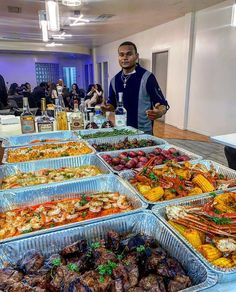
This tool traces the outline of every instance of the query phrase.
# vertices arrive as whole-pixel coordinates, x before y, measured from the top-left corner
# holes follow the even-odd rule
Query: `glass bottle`
[[[63,102],[63,97],[60,93],[58,96],[58,99],[55,99],[55,103],[56,107],[55,110],[56,126],[57,130],[68,130],[67,114],[65,109],[64,100]]]
[[[84,129],[84,120],[83,113],[79,110],[78,105],[78,101],[76,100],[74,100],[74,112],[70,114],[70,129],[73,130],[79,130]]]
[[[88,123],[87,123],[85,128],[88,129],[98,129],[98,125],[94,122],[94,114],[93,112],[89,112],[89,119]]]
[[[34,116],[30,111],[28,100],[28,97],[23,97],[23,112],[20,117],[21,126],[21,130],[23,134],[28,133],[33,133],[36,131],[35,124],[35,120]]]
[[[102,127],[103,128],[111,128],[115,126],[113,124],[109,119],[110,112],[106,112],[106,120],[103,122]]]
[[[94,121],[97,125],[99,129],[100,127],[101,129],[102,125],[106,120],[102,113],[100,106],[95,106],[95,112]]]
[[[123,94],[124,93],[120,92],[118,94],[118,105],[115,111],[115,126],[119,127],[120,126],[126,126],[127,124],[127,112],[123,105]]]
[[[37,118],[37,122],[38,132],[46,132],[53,131],[53,120],[55,119],[50,118],[47,113],[46,108],[46,98],[42,98],[41,101],[41,116]]]

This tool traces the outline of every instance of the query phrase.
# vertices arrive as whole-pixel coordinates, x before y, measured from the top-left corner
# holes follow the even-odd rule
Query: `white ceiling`
[[[192,11],[197,11],[216,4],[224,0],[82,0],[82,6],[70,8],[60,4],[60,10],[61,28],[74,36],[70,39],[57,42],[77,44],[88,47],[93,47],[108,43],[155,26],[162,24],[184,15]],[[0,0],[0,39],[5,40],[35,42],[42,42],[42,35],[39,26],[38,15],[38,11],[45,9],[45,4],[44,0]],[[90,19],[90,22],[84,26],[74,27],[70,27],[68,17],[74,15],[74,10],[80,10],[84,17]],[[21,8],[21,13],[17,14],[8,12],[8,6],[15,6]],[[114,15],[106,20],[100,20],[98,17],[105,14]]]

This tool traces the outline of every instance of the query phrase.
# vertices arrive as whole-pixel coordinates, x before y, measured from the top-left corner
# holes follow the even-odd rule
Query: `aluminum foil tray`
[[[92,129],[88,129],[77,131],[73,131],[78,135],[83,138],[83,136],[100,132],[112,132],[115,130],[113,129],[122,130],[126,130],[133,131],[133,134],[143,134],[144,132],[140,130],[130,126],[127,126],[123,127],[118,127],[108,128]],[[115,137],[120,137],[120,135],[118,136],[112,136]]]
[[[132,151],[137,151],[141,150],[145,152],[145,153],[149,153],[153,151],[156,147],[163,148],[161,149],[167,150],[172,147],[174,147],[181,155],[184,154],[188,155],[190,157],[190,161],[192,162],[196,160],[197,161],[201,159],[202,159],[202,157],[189,151],[182,148],[178,147],[174,145],[166,144],[162,144],[164,145],[159,145],[151,147],[141,148],[137,148]],[[126,150],[110,151],[98,153],[97,154],[104,162],[108,168],[115,173],[120,174],[125,171],[118,171],[114,170],[112,166],[107,163],[102,157],[102,155],[106,155],[107,154],[111,156],[112,157],[116,157],[121,153],[125,151],[130,151],[130,149],[124,149]],[[161,166],[163,166],[162,164]]]
[[[6,148],[7,147],[12,147],[30,145],[30,146],[40,144],[44,142],[35,143],[31,143],[31,141],[36,140],[56,139],[62,140],[60,141],[63,142],[71,140],[78,140],[78,136],[76,135],[71,131],[54,131],[52,132],[46,132],[30,134],[24,134],[15,136],[11,136],[7,138],[4,138],[2,143],[2,147]]]
[[[54,159],[43,160],[27,162],[23,163],[11,164],[7,164],[0,167],[0,180],[7,176],[15,174],[17,171],[26,172],[33,172],[38,171],[42,169],[58,169],[64,167],[77,167],[85,165],[94,165],[98,167],[104,174],[108,174],[112,171],[107,167],[103,161],[93,154],[94,155],[87,155],[72,157],[66,157]],[[73,178],[73,180],[79,180],[89,178],[87,177],[81,178]],[[62,182],[54,182],[49,184],[54,185]],[[36,186],[29,186],[30,188],[34,188]],[[0,191],[7,191],[0,189]],[[16,188],[10,190],[16,190]],[[66,181],[71,181],[70,179]],[[22,189],[26,187],[21,187]]]
[[[172,205],[191,206],[197,206],[202,205],[208,201],[208,200],[213,197],[209,194],[205,194],[205,195],[196,198],[190,197],[185,198],[180,201],[176,202],[176,199],[174,203],[170,201],[164,205],[157,205],[153,206],[152,210],[155,215],[166,225],[167,225],[170,230],[177,236],[193,251],[196,256],[200,258],[203,263],[211,270],[218,275],[218,281],[219,283],[235,281],[236,279],[236,267],[227,269],[214,266],[203,257],[200,252],[197,251],[184,237],[167,222],[167,219],[165,215],[166,214],[165,210],[166,206]],[[216,194],[221,194],[224,192],[222,191],[215,191]],[[236,188],[229,190],[236,192]]]
[[[178,202],[183,200],[187,197],[175,199],[162,201],[158,202],[155,203],[148,200],[134,187],[132,185],[128,180],[133,178],[135,174],[135,172],[131,170],[126,170],[119,173],[120,178],[121,177],[126,181],[129,186],[135,190],[143,201],[149,204],[156,205],[164,205],[170,202],[171,204],[175,204],[176,200]],[[194,160],[196,161],[191,161],[192,164],[195,164],[200,163],[204,165],[209,169],[210,169],[210,165],[212,164],[218,173],[229,176],[227,177],[231,179],[232,179],[236,178],[236,171],[220,164],[209,160]],[[189,196],[192,198],[197,198],[202,195],[201,193],[201,195]],[[155,166],[158,168],[162,168],[164,166]]]
[[[16,164],[21,163],[23,162],[18,162],[10,163],[7,161],[8,157],[8,152],[10,149],[13,150],[19,148],[30,147],[40,145],[38,144],[30,146],[28,145],[20,147],[5,148],[2,160],[3,165],[4,164]],[[81,156],[94,154],[96,152],[95,150],[87,141],[80,139],[83,143],[91,149],[91,153],[86,154],[82,154]],[[40,161],[50,160],[55,159],[59,159],[58,157],[54,158],[53,157],[49,159],[33,160],[29,160],[32,161],[33,161],[37,163]],[[56,143],[59,144],[63,144],[68,142],[67,140],[66,142]],[[73,142],[79,142],[79,140],[75,141]],[[54,144],[52,143],[46,143],[49,144]],[[74,156],[68,156],[71,157],[76,157]],[[62,156],[61,158],[63,158]]]
[[[0,245],[0,268],[4,268],[4,262],[8,262],[14,264],[21,258],[23,254],[30,250],[39,250],[46,258],[52,254],[60,252],[64,247],[73,243],[78,240],[86,239],[89,243],[96,240],[105,238],[108,231],[113,230],[122,233],[140,232],[152,236],[157,239],[160,244],[167,250],[169,254],[177,259],[181,263],[193,282],[193,286],[182,291],[190,292],[199,291],[214,286],[217,281],[217,277],[205,267],[187,247],[153,214],[149,211],[141,211],[133,214],[129,214],[107,220],[103,220],[92,224],[82,225],[68,229],[36,236],[11,242],[4,243]]]
[[[76,197],[80,194],[105,191],[110,192],[118,192],[127,196],[128,199],[130,200],[135,210],[128,211],[126,214],[137,212],[138,210],[147,208],[147,204],[140,200],[135,191],[131,189],[125,184],[121,178],[112,174],[89,178],[82,180],[79,182],[74,181],[72,182],[64,182],[57,185],[41,185],[37,186],[32,189],[19,189],[15,191],[9,191],[1,192],[0,197],[0,212],[22,207],[27,206],[35,205],[53,200],[59,200],[65,198],[71,198]],[[36,234],[54,231],[82,224],[89,222],[94,222],[99,220],[99,218],[95,218],[80,222],[72,223],[43,230],[41,230],[10,238],[4,239],[0,243],[15,240],[19,238],[32,236]],[[122,212],[117,214],[105,216],[102,218],[121,216]]]
[[[92,144],[96,144],[111,143],[118,143],[122,141],[126,138],[128,138],[129,141],[134,139],[141,140],[150,140],[155,142],[157,144],[153,146],[156,146],[168,144],[167,141],[164,140],[151,135],[143,134],[141,135],[134,135],[113,137],[101,138],[91,139],[87,139],[88,143],[92,146]],[[141,148],[123,149],[123,151],[127,151],[131,150],[147,148],[148,147],[139,147]],[[96,151],[98,152],[97,149]]]

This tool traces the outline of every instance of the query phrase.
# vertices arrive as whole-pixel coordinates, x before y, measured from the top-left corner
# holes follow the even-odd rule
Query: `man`
[[[127,112],[127,125],[132,126],[141,130],[148,134],[153,134],[153,121],[163,116],[169,108],[168,102],[165,99],[154,75],[137,64],[139,56],[136,46],[134,43],[127,41],[120,45],[118,49],[119,63],[122,69],[119,73],[115,75],[111,81],[109,91],[109,96],[106,104],[101,107],[106,111],[114,111],[117,105],[118,92],[123,92],[123,102]]]

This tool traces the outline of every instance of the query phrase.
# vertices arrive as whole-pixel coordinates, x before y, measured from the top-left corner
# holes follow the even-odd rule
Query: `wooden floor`
[[[168,139],[176,139],[189,140],[198,141],[209,142],[209,137],[204,135],[199,134],[191,131],[186,130],[182,130],[170,125],[163,123],[165,122],[155,121],[154,126],[154,135],[161,138]]]

